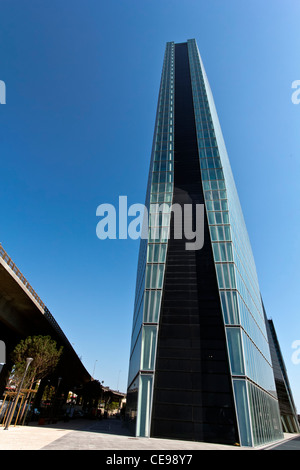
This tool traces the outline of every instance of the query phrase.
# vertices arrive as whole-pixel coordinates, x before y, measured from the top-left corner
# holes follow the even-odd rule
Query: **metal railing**
[[[14,273],[20,280],[24,285],[25,287],[30,293],[42,308],[45,309],[45,305],[25,277],[12,260],[7,253],[3,248],[1,244],[0,245],[0,256],[12,270]]]

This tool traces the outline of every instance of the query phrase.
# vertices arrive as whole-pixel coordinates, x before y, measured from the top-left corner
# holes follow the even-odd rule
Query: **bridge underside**
[[[49,379],[55,383],[60,376],[63,387],[70,390],[80,387],[91,380],[91,376],[88,373],[69,342],[50,313],[28,290],[13,270],[7,264],[1,257],[0,259],[0,339],[6,344],[6,363],[2,368],[0,374],[0,395],[3,394],[12,364],[10,358],[11,353],[17,344],[28,336],[39,335],[48,335],[57,342],[58,347],[63,346],[63,353],[60,361],[55,371]]]

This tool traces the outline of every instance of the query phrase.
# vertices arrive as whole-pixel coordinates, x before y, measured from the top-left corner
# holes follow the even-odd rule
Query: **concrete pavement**
[[[125,451],[134,450],[146,451],[159,450],[164,451],[231,450],[250,450],[248,448],[197,442],[150,438],[136,438],[131,436],[121,420],[111,419],[97,421],[93,421],[81,419],[76,419],[67,423],[61,422],[54,424],[41,426],[34,424],[27,426],[12,426],[6,431],[2,426],[0,429],[0,450],[104,450],[109,451],[114,450]],[[286,434],[284,441],[275,445],[260,447],[252,450],[270,449],[283,450],[289,449],[294,450],[300,450],[300,435]]]

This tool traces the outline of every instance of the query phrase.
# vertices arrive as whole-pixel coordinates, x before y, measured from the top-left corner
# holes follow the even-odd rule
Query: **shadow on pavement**
[[[66,422],[62,421],[54,424],[46,424],[42,426],[34,424],[35,427],[39,427],[56,429],[85,432],[121,436],[126,437],[133,440],[137,439],[130,431],[126,423],[122,420],[114,418],[110,418],[101,420],[90,420],[82,418],[77,418]],[[276,444],[256,449],[257,450],[300,450],[300,436],[295,434],[295,437],[291,437]]]
[[[264,449],[265,450],[300,450],[300,437],[298,434],[297,437],[293,437],[289,439],[284,442],[279,443],[272,446]]]
[[[84,431],[91,432],[107,434],[113,434],[117,435],[130,437],[134,438],[134,437],[123,420],[118,419],[114,418],[110,418],[101,420],[87,420],[89,419],[78,418],[67,422],[61,421],[51,424],[46,424],[42,425],[34,424],[33,423],[34,427],[40,427],[45,428],[67,430],[74,431],[78,430],[84,432]],[[29,426],[33,426],[30,423]]]

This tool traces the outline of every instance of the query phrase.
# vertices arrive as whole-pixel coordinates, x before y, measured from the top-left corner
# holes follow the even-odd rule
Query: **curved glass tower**
[[[146,200],[149,216],[149,238],[141,240],[138,267],[128,382],[127,414],[137,436],[149,436],[255,446],[282,438],[279,410],[267,332],[254,260],[212,94],[195,39],[179,44],[167,43],[162,72]],[[204,244],[187,249],[187,236],[178,237],[178,221],[172,208],[179,207],[184,215],[187,206],[193,208],[189,213],[189,220],[195,230],[196,207],[204,207],[203,228]]]

